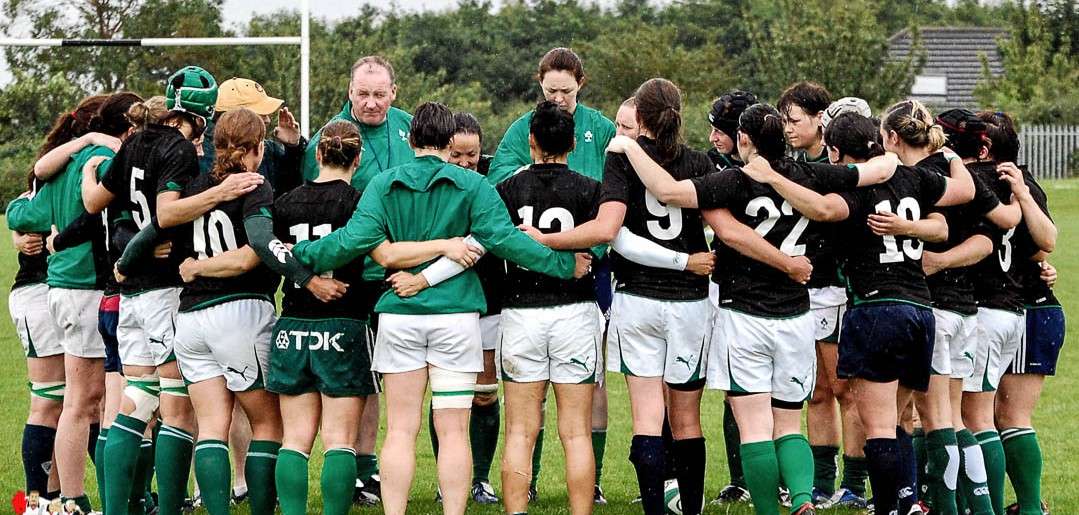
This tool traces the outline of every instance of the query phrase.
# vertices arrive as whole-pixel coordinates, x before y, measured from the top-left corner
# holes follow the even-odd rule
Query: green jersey
[[[614,123],[597,110],[578,104],[574,114],[576,146],[568,157],[568,167],[572,170],[602,183],[607,145],[617,132]],[[506,132],[496,151],[487,176],[491,184],[497,184],[516,173],[521,168],[532,164],[529,148],[530,121],[533,113],[529,111],[512,123]]]
[[[412,115],[400,109],[393,107],[389,109],[386,119],[381,125],[371,126],[364,124],[353,117],[351,110],[352,106],[351,101],[347,101],[339,114],[333,117],[328,123],[339,120],[346,120],[358,126],[362,138],[363,152],[360,164],[351,181],[351,185],[362,192],[372,178],[384,171],[411,162],[415,155],[408,140]],[[306,149],[302,166],[303,176],[306,181],[312,181],[318,177],[318,164],[316,160],[316,150],[321,137],[321,129],[312,138]]]
[[[346,226],[315,241],[300,241],[293,249],[293,256],[318,273],[340,268],[359,256],[368,253],[384,241],[423,241],[472,235],[491,252],[498,256],[515,262],[533,271],[566,279],[572,278],[575,262],[573,253],[552,250],[536,242],[516,228],[511,221],[506,207],[493,187],[479,174],[445,162],[434,156],[423,156],[406,165],[394,168],[375,177],[364,191],[356,209]],[[384,293],[376,305],[375,312],[403,314],[436,314],[486,312],[486,302],[478,277],[472,268],[408,299],[399,297],[391,290]],[[415,274],[425,268],[425,264],[409,270]]]

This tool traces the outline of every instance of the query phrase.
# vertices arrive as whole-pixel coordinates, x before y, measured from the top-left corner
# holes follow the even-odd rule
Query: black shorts
[[[904,303],[862,305],[853,307],[844,314],[839,342],[837,374],[841,378],[858,378],[881,383],[898,381],[902,386],[919,391],[926,391],[929,383],[935,330],[935,321],[932,309]]]
[[[122,372],[122,367],[118,349],[117,330],[119,319],[119,295],[103,298],[99,308],[99,319],[98,330],[103,340],[105,348],[105,357],[104,368],[105,372]],[[116,299],[112,303],[112,297]]]
[[[1065,340],[1065,315],[1061,306],[1045,306],[1043,307],[1028,307],[1026,311],[1026,331],[1022,342],[1006,373],[1013,374],[1035,374],[1049,376],[1054,376],[1058,357]]]

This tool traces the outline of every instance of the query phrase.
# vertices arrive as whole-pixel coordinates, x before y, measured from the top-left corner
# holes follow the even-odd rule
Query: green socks
[[[249,445],[245,467],[245,474],[247,481],[251,511],[251,515],[273,515],[276,503],[275,472],[278,453],[281,446],[280,442],[260,440],[253,440]]]
[[[723,429],[725,450],[730,478],[730,484],[743,488],[747,487],[746,486],[740,454],[740,433],[731,407],[728,401],[724,401],[723,424]]]
[[[201,440],[195,446],[194,454],[195,470],[195,475],[199,485],[203,505],[210,515],[228,515],[230,506],[231,478],[229,452],[227,443],[219,440]],[[249,475],[247,483],[252,484],[252,479]],[[248,455],[248,463],[252,459]]]
[[[143,439],[140,445],[139,454],[132,478],[128,503],[128,510],[131,515],[144,515],[146,510],[152,506],[144,507],[143,502],[145,498],[145,484],[147,475],[152,475],[153,465],[153,441],[150,439]]]
[[[128,511],[128,502],[131,495],[141,445],[147,424],[135,418],[119,413],[110,429],[104,450],[106,479],[104,503],[107,509],[106,515],[126,515]]]
[[[500,404],[497,400],[488,406],[472,406],[469,427],[470,444],[473,460],[473,482],[480,481],[488,481],[491,467],[499,439],[500,419]]]
[[[840,448],[833,446],[811,446],[811,450],[814,464],[814,475],[813,484],[814,488],[830,497],[835,491],[835,482],[837,474],[837,459]]]
[[[769,440],[740,445],[740,454],[744,478],[751,496],[757,515],[779,515],[777,496],[780,475],[775,442]]]
[[[986,471],[982,450],[973,434],[968,429],[962,429],[956,433],[957,441],[960,451],[961,463],[957,496],[957,505],[961,510],[964,506],[972,515],[994,515],[993,509],[986,480]]]
[[[994,512],[997,515],[1004,515],[1005,454],[999,435],[995,430],[980,431],[974,435],[980,445],[984,459],[988,487]]]
[[[280,501],[282,515],[301,515],[306,514],[308,490],[308,455],[291,449],[281,448],[276,462],[275,479],[276,487]],[[350,453],[348,457],[354,468],[355,464],[354,458]]]
[[[790,434],[775,440],[775,448],[780,476],[783,482],[790,491],[792,506],[796,508],[807,502],[812,502],[811,492],[814,480],[813,454],[805,436],[800,434]],[[834,475],[833,477],[833,491],[834,489]]]
[[[173,514],[180,513],[186,493],[191,464],[194,441],[193,436],[188,432],[178,428],[161,424],[155,448],[155,459],[158,488],[158,505],[161,514]]]
[[[339,449],[330,449],[325,452],[321,480],[321,485],[323,500],[323,514],[328,515],[346,515],[351,508],[356,475],[354,452],[350,449]]]
[[[943,515],[958,515],[955,497],[956,486],[958,477],[959,458],[956,434],[952,428],[930,431],[925,437],[927,489],[927,498],[934,512]]]
[[[868,477],[868,464],[865,457],[859,457],[843,455],[843,474],[841,482],[841,487],[847,489],[860,497],[865,498],[866,494],[866,481]]]
[[[1000,435],[1006,459],[1006,470],[1016,494],[1020,515],[1041,515],[1041,495],[1042,455],[1035,431],[1031,428],[1008,428],[1001,431]]]
[[[591,434],[595,465],[595,484],[599,485],[601,481],[603,461],[606,446],[607,434],[606,429],[593,429]]]
[[[105,510],[106,485],[105,470],[105,450],[109,428],[100,428],[95,447],[95,456],[94,463],[98,488],[99,502],[103,513]]]
[[[379,474],[378,460],[376,455],[372,454],[357,454],[355,460],[356,462],[357,478],[365,484],[375,475]]]
[[[530,488],[535,489],[537,485],[542,465],[542,460],[544,436],[544,429],[542,426],[537,435],[532,456],[532,476],[530,486]]]

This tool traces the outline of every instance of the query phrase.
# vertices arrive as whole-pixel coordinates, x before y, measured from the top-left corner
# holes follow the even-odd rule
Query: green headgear
[[[218,86],[213,76],[205,70],[196,66],[188,66],[176,72],[168,79],[165,95],[166,99],[166,107],[171,110],[188,112],[204,118],[210,118],[214,114],[218,93]]]

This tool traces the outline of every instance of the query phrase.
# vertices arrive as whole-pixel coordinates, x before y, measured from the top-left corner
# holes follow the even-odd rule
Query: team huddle
[[[24,193],[6,209],[20,259],[9,307],[27,358],[31,401],[22,447],[27,491],[67,501],[72,510],[93,511],[84,483],[87,452],[96,469],[101,513],[175,515],[200,505],[215,515],[246,499],[255,514],[308,512],[309,457],[320,435],[324,456],[317,476],[325,514],[345,514],[353,504],[381,505],[386,514],[405,514],[416,469],[416,442],[426,405],[443,512],[463,515],[470,500],[522,515],[537,498],[547,393],[554,392],[569,512],[582,515],[607,502],[601,487],[607,424],[606,371],[624,375],[631,405],[631,455],[644,514],[700,514],[707,502],[701,396],[705,388],[725,391],[723,427],[729,480],[711,503],[752,502],[755,513],[805,515],[836,506],[883,514],[1048,514],[1040,489],[1041,451],[1030,418],[1064,341],[1064,313],[1051,289],[1057,274],[1046,260],[1058,236],[1042,189],[1018,159],[1018,129],[1007,113],[953,109],[934,116],[917,100],[902,101],[875,115],[863,99],[833,97],[821,84],[799,81],[770,106],[746,91],[730,91],[712,103],[708,152],[685,146],[683,114],[680,88],[662,77],[643,82],[611,119],[576,100],[586,78],[580,57],[559,47],[541,57],[536,77],[545,99],[510,125],[493,156],[484,155],[480,120],[436,102],[424,102],[411,114],[392,106],[397,90],[393,66],[380,56],[361,57],[352,67],[347,103],[307,142],[286,107],[251,79],[217,80],[198,66],[183,67],[168,79],[163,96],[146,99],[129,92],[90,96],[59,118],[40,149]],[[505,417],[499,493],[489,475]],[[386,432],[376,458],[380,398],[385,400]],[[1006,508],[1006,476],[1017,497]]]

